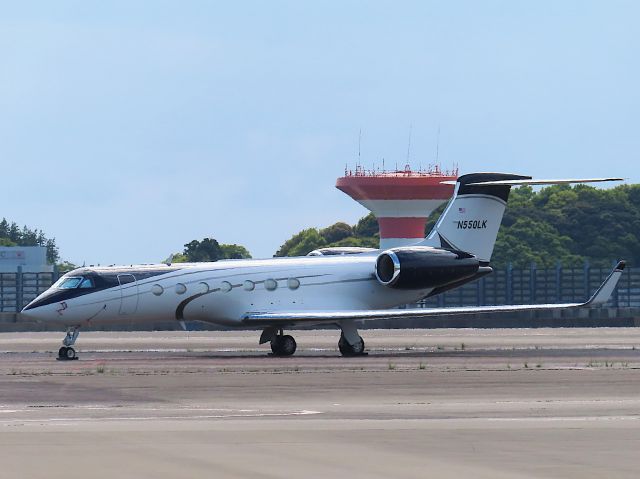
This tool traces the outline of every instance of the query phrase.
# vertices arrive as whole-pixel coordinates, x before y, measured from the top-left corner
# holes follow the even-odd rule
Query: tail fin
[[[509,196],[512,180],[531,180],[530,176],[496,173],[474,173],[461,176],[457,179],[457,185],[453,197],[431,232],[421,244],[430,246],[448,248],[464,251],[476,255],[481,262],[489,263]],[[492,183],[502,181],[508,184],[498,184]],[[484,184],[491,181],[490,185]]]
[[[559,179],[532,180],[529,176],[495,173],[474,173],[461,176],[457,180],[457,186],[452,199],[427,238],[419,244],[429,246],[461,250],[475,255],[481,263],[489,263],[508,199],[511,186],[565,184],[622,181],[623,178]]]

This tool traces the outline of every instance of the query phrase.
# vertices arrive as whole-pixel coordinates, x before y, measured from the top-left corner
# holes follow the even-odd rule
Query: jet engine
[[[462,251],[448,250],[422,246],[392,248],[384,251],[377,258],[375,268],[375,275],[380,283],[391,288],[402,289],[423,289],[440,287],[472,277],[478,273],[479,261],[475,256]]]

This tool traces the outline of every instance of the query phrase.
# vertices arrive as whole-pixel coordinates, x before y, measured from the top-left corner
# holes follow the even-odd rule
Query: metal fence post
[[[509,263],[507,267],[506,273],[506,277],[505,281],[506,289],[505,294],[506,304],[513,304],[513,268],[512,263]]]
[[[16,312],[18,313],[22,310],[23,300],[23,277],[22,266],[18,266],[16,276]]]
[[[556,302],[558,303],[562,302],[562,264],[558,261],[556,268]]]
[[[531,303],[536,303],[536,293],[537,287],[536,283],[537,279],[536,263],[532,262],[530,266],[530,270],[529,291],[529,295]]]
[[[626,269],[626,273],[622,273],[627,275],[627,302],[626,307],[631,307],[631,302],[632,284],[631,271],[630,269]]]
[[[590,295],[590,283],[591,285],[590,276],[590,265],[588,260],[585,260],[583,268],[583,275],[584,295],[583,300],[586,301],[589,299]]]

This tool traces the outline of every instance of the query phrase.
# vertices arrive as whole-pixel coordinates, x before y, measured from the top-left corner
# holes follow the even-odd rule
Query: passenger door
[[[119,312],[120,315],[126,315],[135,313],[137,311],[138,301],[138,286],[135,277],[131,274],[120,274],[118,277],[118,281],[120,285],[121,301]]]

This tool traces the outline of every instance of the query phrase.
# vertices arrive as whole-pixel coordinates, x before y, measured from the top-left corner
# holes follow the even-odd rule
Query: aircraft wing
[[[306,323],[337,322],[345,320],[359,320],[392,319],[419,317],[433,317],[458,314],[475,314],[564,309],[597,306],[606,303],[611,296],[621,276],[625,266],[625,262],[621,260],[588,301],[580,303],[544,304],[457,307],[374,310],[317,311],[288,312],[284,311],[272,312],[248,312],[242,318],[244,323],[254,325],[280,323]]]

